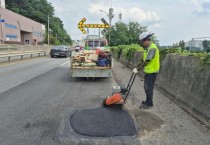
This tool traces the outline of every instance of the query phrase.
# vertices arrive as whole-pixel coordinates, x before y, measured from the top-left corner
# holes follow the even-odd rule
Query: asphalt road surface
[[[71,108],[79,109],[86,108],[92,108],[101,106],[101,103],[104,97],[110,95],[111,91],[112,81],[109,79],[82,79],[70,78],[69,71],[69,58],[53,58],[45,57],[21,62],[16,64],[0,67],[0,131],[0,145],[45,145],[43,144],[52,145],[58,145],[59,143],[55,141],[56,131],[62,119],[62,116],[66,109]]]

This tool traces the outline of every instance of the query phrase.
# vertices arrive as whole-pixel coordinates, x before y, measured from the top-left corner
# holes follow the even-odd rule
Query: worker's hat
[[[142,41],[146,40],[146,39],[151,37],[154,33],[146,32],[144,32],[139,35],[139,40]]]

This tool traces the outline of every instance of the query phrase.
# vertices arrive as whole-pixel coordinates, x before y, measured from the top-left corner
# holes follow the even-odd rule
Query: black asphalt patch
[[[88,109],[78,110],[73,113],[70,119],[70,121],[71,125],[75,132],[79,134],[94,137],[104,137],[125,136],[132,136],[136,134],[137,132],[134,124],[129,114],[124,110],[116,108],[95,108],[93,109]]]
[[[80,134],[76,132],[75,131],[72,126],[70,122],[70,118],[78,112],[85,110],[95,110],[92,108],[79,110],[75,108],[69,108],[69,109],[65,111],[63,118],[58,128],[58,131],[56,131],[56,135],[55,140],[62,143],[72,145],[141,145],[140,141],[138,137],[138,133],[132,136],[123,136],[105,137],[94,137]],[[135,119],[134,118],[134,123],[137,130],[139,131],[140,128],[139,127],[137,124]],[[95,128],[97,129],[96,126]],[[122,109],[121,111],[123,111]],[[119,121],[118,119],[117,121]],[[130,114],[130,111],[129,112]]]

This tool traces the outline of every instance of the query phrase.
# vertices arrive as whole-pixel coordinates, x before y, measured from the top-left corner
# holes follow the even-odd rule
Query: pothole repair
[[[71,125],[75,132],[79,134],[94,137],[104,137],[125,136],[134,136],[137,132],[134,124],[132,119],[128,113],[124,110],[115,108],[97,108],[93,109],[88,109],[78,110],[71,116],[70,121]]]

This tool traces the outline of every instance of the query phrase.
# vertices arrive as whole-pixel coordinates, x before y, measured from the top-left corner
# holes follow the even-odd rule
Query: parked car
[[[50,51],[50,55],[52,58],[55,57],[61,57],[59,56],[63,57],[67,57],[70,56],[71,58],[71,51],[69,47],[67,46],[61,45],[57,45],[59,46],[53,46],[51,50]]]
[[[75,50],[77,52],[81,51],[80,50],[80,45],[76,45]]]

